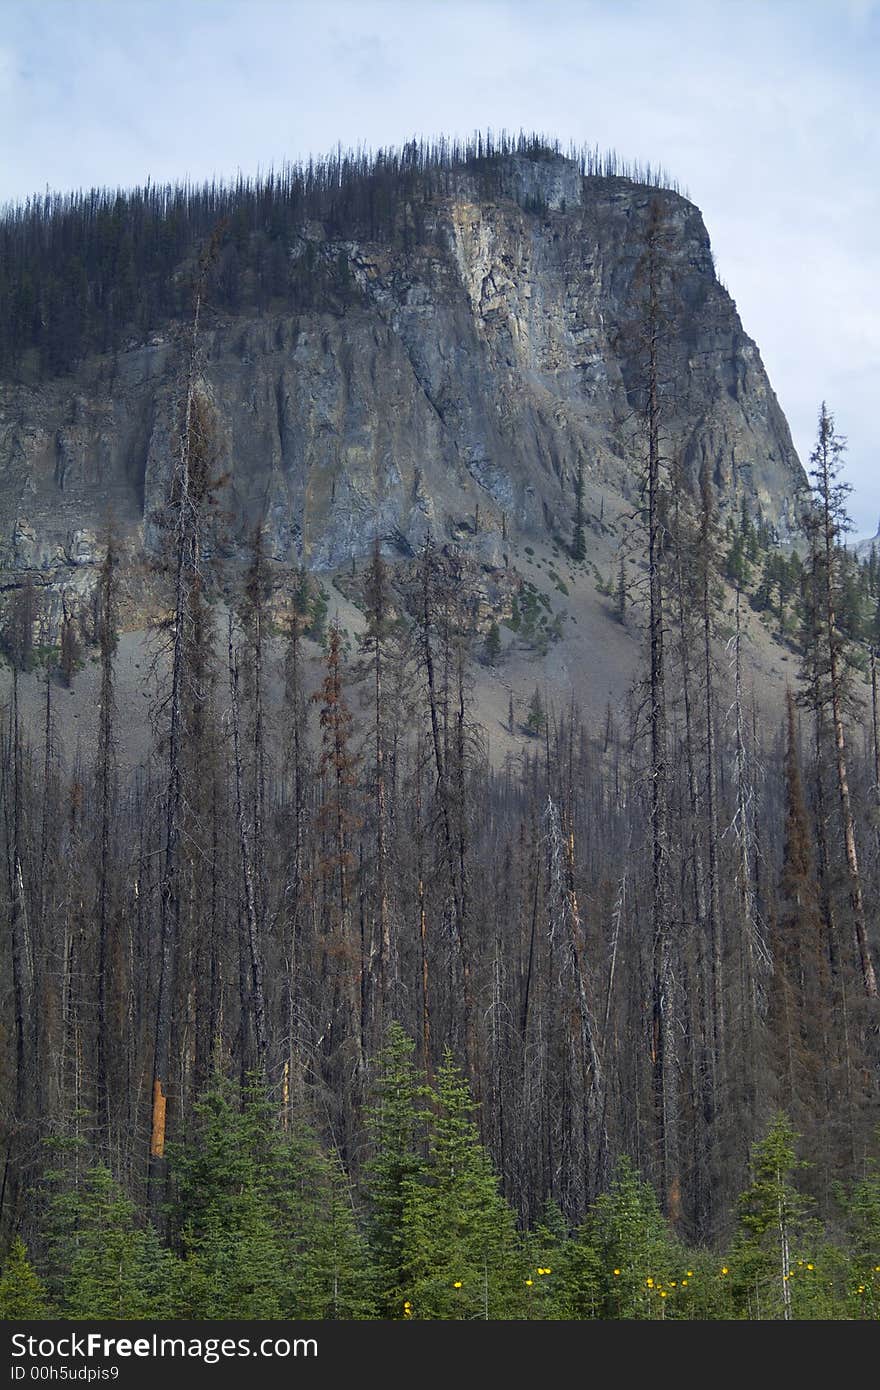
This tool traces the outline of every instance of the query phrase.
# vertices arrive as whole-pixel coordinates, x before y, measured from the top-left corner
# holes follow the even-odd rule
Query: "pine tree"
[[[575,505],[572,523],[573,529],[572,535],[571,552],[572,559],[578,562],[583,561],[586,557],[585,521],[584,512],[584,498],[585,484],[583,463],[579,461],[575,483]]]
[[[620,624],[625,624],[628,604],[628,595],[625,560],[622,554],[619,561],[616,595],[616,615]]]
[[[323,1036],[324,1080],[339,1105],[338,1128],[340,1151],[346,1156],[354,1139],[355,1110],[360,1097],[365,1045],[365,1001],[363,992],[365,941],[357,939],[353,914],[355,898],[353,890],[354,867],[353,838],[362,823],[356,807],[358,758],[352,746],[353,719],[344,691],[342,633],[335,621],[329,632],[324,680],[311,699],[320,705],[319,722],[322,733],[321,771],[323,796],[317,819],[324,839],[319,869],[324,885],[324,919],[321,973],[330,997],[330,1022]]]
[[[115,1319],[165,1318],[177,1315],[178,1265],[171,1253],[162,1247],[152,1227],[141,1228],[137,1223],[135,1207],[103,1164],[97,1164],[85,1170],[74,1186],[57,1172],[47,1174],[48,1196],[42,1224],[50,1286],[59,1314],[66,1318]]]
[[[50,1307],[46,1291],[41,1280],[29,1262],[25,1245],[20,1237],[15,1237],[4,1261],[0,1275],[0,1320],[29,1320],[44,1319],[50,1316]]]
[[[512,1212],[499,1191],[498,1180],[472,1117],[475,1107],[466,1081],[447,1050],[436,1080],[436,1114],[432,1117],[428,1162],[424,1172],[410,1177],[405,1183],[402,1222],[403,1252],[402,1275],[413,1318],[469,1319],[474,1318],[497,1319],[518,1314],[526,1282]]]
[[[426,1172],[426,1100],[429,1094],[413,1063],[415,1046],[396,1022],[389,1025],[386,1044],[377,1058],[374,1100],[367,1117],[374,1154],[366,1166],[367,1180],[366,1189],[369,1241],[376,1275],[379,1311],[383,1317],[401,1317],[405,1294],[403,1217],[409,1190]]]
[[[375,1028],[381,1037],[382,1024],[390,989],[397,976],[397,946],[392,933],[389,864],[388,763],[389,725],[387,674],[390,657],[389,646],[393,628],[390,608],[389,573],[381,552],[380,542],[376,538],[364,587],[366,627],[358,640],[364,659],[359,675],[361,679],[369,679],[372,687],[372,748],[376,851],[376,896],[377,940],[371,941],[367,953],[368,977],[365,983],[368,995],[368,1010]]]
[[[834,420],[823,401],[820,412],[817,443],[812,455],[813,505],[805,520],[810,538],[811,588],[804,658],[807,687],[804,697],[817,715],[830,709],[834,752],[854,938],[861,969],[863,991],[870,1000],[878,997],[876,970],[868,934],[851,791],[845,721],[849,692],[846,639],[839,622],[842,559],[841,538],[851,526],[845,505],[850,486],[840,480],[845,441],[836,433]]]
[[[806,1233],[807,1219],[812,1203],[797,1190],[791,1176],[805,1165],[797,1159],[795,1147],[798,1138],[787,1117],[781,1112],[772,1122],[765,1138],[754,1145],[751,1158],[752,1181],[739,1200],[739,1229],[730,1262],[734,1270],[734,1292],[742,1308],[753,1318],[782,1317],[789,1321],[794,1315],[791,1283],[797,1245]]]
[[[846,1219],[850,1258],[849,1283],[852,1301],[857,1317],[880,1319],[880,1162],[871,1158],[864,1174],[849,1190],[840,1196]]]
[[[72,688],[74,676],[81,663],[81,647],[77,634],[75,621],[72,614],[65,607],[61,627],[59,668],[63,684],[68,689]]]
[[[524,1241],[525,1291],[523,1317],[527,1319],[560,1320],[581,1320],[597,1317],[598,1257],[592,1247],[570,1236],[565,1218],[558,1204],[551,1198],[547,1198],[537,1225],[526,1234]]]
[[[501,653],[501,640],[500,631],[497,622],[493,621],[486,635],[484,646],[484,654],[486,662],[490,665],[495,665]]]
[[[657,1297],[652,1287],[667,1283],[680,1261],[680,1253],[663,1216],[654,1188],[641,1177],[630,1159],[624,1156],[619,1159],[608,1190],[598,1197],[578,1238],[584,1249],[594,1251],[598,1260],[600,1316],[608,1318],[643,1318],[657,1315]]]
[[[601,1283],[599,1258],[588,1234],[582,1228],[557,1248],[542,1241],[541,1258],[534,1257],[534,1239],[527,1241],[527,1254],[532,1253],[527,1266],[525,1319],[538,1318],[549,1320],[591,1320],[601,1317]]]
[[[284,1311],[286,1317],[326,1320],[353,1320],[375,1316],[374,1274],[369,1261],[369,1252],[357,1220],[348,1179],[336,1154],[324,1155],[313,1133],[302,1125],[293,1136],[284,1136],[280,1149],[279,1184],[277,1197],[281,1235],[290,1276],[290,1289]]]
[[[217,1073],[196,1103],[194,1132],[185,1144],[171,1149],[171,1163],[176,1192],[171,1221],[185,1256],[182,1274],[184,1315],[197,1318],[281,1318],[288,1294],[289,1271],[284,1256],[284,1246],[277,1227],[277,1208],[274,1196],[275,1130],[271,1113],[259,1083],[253,1084],[243,1097],[227,1078]]]
[[[36,619],[36,598],[32,576],[28,573],[20,586],[15,588],[8,604],[0,640],[0,645],[7,655],[15,670],[21,672],[30,670],[33,663],[34,647],[34,627]]]
[[[546,724],[546,716],[541,695],[540,688],[536,686],[528,708],[525,725],[526,731],[535,736],[543,732]]]
[[[772,1062],[777,1079],[779,1103],[802,1124],[822,1122],[823,1069],[826,1059],[827,1000],[830,987],[823,936],[819,889],[814,868],[810,833],[799,762],[793,698],[788,694],[785,776],[786,812],[783,864],[771,938],[774,970],[769,982],[767,1023],[772,1043]]]

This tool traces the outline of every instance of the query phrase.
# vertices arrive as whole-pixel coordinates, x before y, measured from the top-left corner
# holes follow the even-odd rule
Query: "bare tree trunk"
[[[459,636],[456,653],[457,697],[455,753],[456,771],[456,807],[458,823],[457,846],[459,894],[459,904],[456,916],[457,940],[462,976],[466,1055],[476,1103],[481,1104],[481,1081],[473,1002],[473,992],[471,976],[471,955],[467,938],[468,896],[468,829],[467,762],[465,740],[466,706],[464,680],[464,659],[463,642]]]
[[[11,806],[7,801],[7,831],[9,895],[11,906],[10,934],[11,938],[16,1068],[15,1117],[19,1125],[25,1123],[31,1108],[32,1087],[35,1081],[32,1067],[34,1014],[33,1009],[33,960],[29,935],[23,869],[24,844],[22,751],[19,706],[19,679],[17,663],[13,661],[12,684],[12,716],[10,726],[10,763],[13,775]]]
[[[97,1073],[96,1091],[99,1111],[109,1128],[111,1107],[110,1058],[112,1050],[110,1016],[110,963],[113,952],[110,937],[111,824],[113,812],[115,772],[114,719],[114,673],[113,662],[116,643],[115,595],[115,578],[118,559],[112,528],[108,527],[105,556],[102,563],[99,583],[100,609],[99,643],[101,664],[98,749],[98,787],[100,810],[100,854],[98,896],[98,972]]]
[[[285,892],[288,951],[287,986],[287,1071],[289,1088],[300,1100],[304,1081],[303,1008],[301,929],[302,919],[305,791],[300,654],[300,613],[296,610],[292,616],[287,662],[287,700],[291,717],[290,749],[293,767],[293,847],[291,869]]]
[[[846,745],[842,711],[841,653],[837,631],[834,590],[835,582],[837,521],[833,513],[836,487],[834,480],[834,458],[841,448],[834,435],[833,422],[822,403],[818,446],[813,456],[822,510],[822,542],[824,553],[823,589],[825,634],[829,666],[830,695],[838,788],[843,823],[845,854],[850,888],[850,898],[856,946],[860,961],[864,991],[867,998],[878,998],[877,978],[867,934],[863,896],[848,775]]]
[[[568,960],[568,972],[574,983],[579,1025],[579,1044],[582,1074],[577,1080],[586,1098],[586,1115],[591,1131],[600,1125],[603,1108],[603,1078],[601,1062],[595,1039],[595,1029],[590,1002],[581,939],[583,932],[574,881],[574,838],[572,829],[564,829],[556,803],[549,795],[545,814],[552,875],[559,911],[563,921]],[[590,1132],[592,1170],[588,1175],[590,1194],[594,1196],[607,1147],[607,1134]]]
[[[228,664],[233,740],[233,755],[236,801],[236,811],[243,883],[245,892],[244,911],[247,928],[247,951],[250,967],[254,1034],[257,1052],[257,1072],[265,1080],[267,1076],[267,1039],[262,957],[252,852],[245,819],[238,693],[238,671],[233,642],[233,618],[230,610],[228,617]]]
[[[201,289],[200,284],[196,289],[179,450],[175,472],[177,510],[175,532],[175,576],[168,768],[164,837],[164,865],[160,889],[161,919],[161,945],[153,1071],[149,1180],[150,1207],[154,1220],[158,1220],[165,1187],[165,1147],[176,963],[181,921],[181,886],[178,879],[183,809],[183,742],[185,735],[183,711],[186,656],[185,626],[192,578],[198,567],[198,522],[191,490],[191,470]]]
[[[828,810],[826,804],[823,770],[823,759],[826,733],[822,707],[815,711],[816,799],[816,830],[818,853],[818,866],[823,915],[827,934],[828,961],[832,979],[840,987],[840,1014],[844,1076],[844,1089],[849,1156],[851,1162],[855,1157],[855,1131],[851,1044],[849,1034],[849,1015],[845,964],[839,957],[838,929],[831,885],[833,871],[828,840]]]
[[[462,1003],[467,1071],[476,1088],[478,1082],[474,1040],[470,969],[465,933],[464,912],[464,886],[459,875],[463,862],[461,839],[456,846],[452,823],[448,780],[448,733],[447,700],[443,700],[444,718],[444,731],[441,739],[440,709],[431,636],[431,549],[428,545],[425,551],[423,567],[421,627],[421,641],[427,687],[431,731],[437,779],[437,792],[442,821],[445,855],[449,870],[453,901],[456,941],[462,975]],[[463,692],[460,688],[459,728],[462,733],[462,712]],[[448,666],[448,633],[444,660]],[[463,769],[460,765],[458,777],[463,777]]]
[[[872,646],[870,656],[871,683],[872,695],[872,730],[874,785],[875,800],[880,804],[880,702],[878,696],[877,649]]]
[[[779,1240],[780,1264],[780,1277],[782,1292],[784,1321],[792,1320],[792,1309],[791,1288],[789,1280],[789,1272],[791,1268],[791,1259],[789,1233],[782,1190],[782,1176],[781,1171],[777,1169],[777,1185],[779,1189],[777,1219],[777,1225]]]
[[[710,479],[701,476],[701,494],[702,502],[700,535],[701,557],[700,591],[704,700],[706,779],[706,822],[708,846],[708,904],[711,965],[713,1105],[716,1110],[719,1104],[719,1087],[724,1087],[725,1067],[725,995],[723,985],[723,944],[718,847],[719,835],[714,686],[712,650],[711,562],[710,553],[712,504]]]
[[[660,390],[660,343],[662,327],[662,232],[660,207],[654,203],[650,214],[645,257],[646,413],[648,439],[647,503],[648,509],[649,629],[650,669],[650,816],[652,847],[652,952],[653,1086],[661,1187],[666,1212],[676,1220],[680,1209],[680,1176],[676,991],[672,955],[672,927],[669,891],[669,812],[667,702],[666,698],[664,589],[661,566],[667,531],[663,520],[660,442],[661,405]]]
[[[754,1114],[756,1103],[756,1041],[758,1021],[763,1009],[763,980],[772,963],[762,931],[757,904],[753,871],[755,856],[753,796],[754,792],[746,745],[742,667],[741,591],[737,586],[733,646],[735,739],[734,770],[736,799],[735,832],[738,863],[737,870],[740,928],[741,1004],[744,1054],[741,1063],[745,1082],[747,1114]]]
[[[432,1076],[431,1053],[431,996],[429,966],[424,855],[424,838],[422,792],[422,767],[423,763],[422,734],[419,729],[415,748],[416,821],[415,830],[418,914],[419,920],[419,943],[421,967],[421,1031],[423,1071],[430,1082]]]

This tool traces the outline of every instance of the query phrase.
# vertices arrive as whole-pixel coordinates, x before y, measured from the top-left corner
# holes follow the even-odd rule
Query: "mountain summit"
[[[198,230],[221,223],[201,342],[201,386],[212,407],[234,543],[261,521],[273,561],[330,571],[366,555],[377,536],[387,553],[412,554],[429,534],[472,550],[489,566],[499,563],[507,538],[566,537],[580,474],[588,534],[633,504],[638,495],[641,445],[636,420],[638,268],[651,206],[661,207],[669,274],[666,435],[671,459],[687,487],[707,468],[722,512],[746,507],[784,536],[796,526],[795,496],[805,479],[758,352],[715,273],[709,240],[699,209],[673,190],[608,171],[619,166],[521,142],[503,150],[337,167],[333,176],[293,170],[265,187],[81,197],[6,220],[6,249],[54,321],[60,341],[34,328],[15,360],[6,352],[6,381],[0,390],[0,565],[14,581],[27,572],[58,595],[88,589],[108,509],[136,554],[155,547],[152,519],[166,494]],[[36,246],[35,217],[47,249]]]

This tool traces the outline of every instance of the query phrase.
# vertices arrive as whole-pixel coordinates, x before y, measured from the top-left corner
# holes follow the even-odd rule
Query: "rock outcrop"
[[[288,252],[338,266],[350,287],[343,311],[227,315],[208,320],[203,337],[202,386],[212,405],[232,546],[260,519],[275,561],[331,571],[368,552],[377,535],[388,553],[412,554],[428,533],[469,547],[489,566],[500,562],[506,537],[569,534],[575,477],[583,469],[587,515],[619,509],[637,497],[641,449],[632,403],[638,373],[630,333],[637,271],[652,199],[662,202],[675,295],[674,334],[666,364],[667,447],[692,483],[707,466],[723,509],[747,502],[785,536],[796,526],[795,498],[804,476],[760,356],[714,271],[709,239],[698,208],[684,198],[618,178],[584,177],[569,160],[506,158],[495,198],[482,197],[464,170],[421,211],[429,233],[408,249],[329,237],[323,224],[309,223]],[[184,342],[182,336],[158,331],[119,355],[85,361],[73,378],[0,387],[0,567],[8,586],[29,571],[41,585],[82,589],[100,557],[102,530],[111,512],[134,561],[158,544],[153,518],[167,491]]]

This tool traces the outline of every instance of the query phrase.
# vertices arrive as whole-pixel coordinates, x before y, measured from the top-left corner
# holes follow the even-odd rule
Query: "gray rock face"
[[[880,556],[880,525],[878,525],[877,533],[873,536],[856,541],[852,548],[855,554],[861,559],[869,559],[873,549]]]
[[[203,388],[212,404],[233,546],[260,519],[274,560],[328,570],[366,554],[377,535],[389,553],[414,551],[429,532],[439,539],[472,535],[486,555],[500,553],[502,534],[569,534],[576,471],[584,469],[588,513],[636,496],[642,447],[632,416],[636,366],[623,326],[632,313],[633,283],[651,203],[658,196],[664,208],[679,306],[668,365],[668,448],[692,481],[708,465],[723,508],[738,506],[743,496],[785,535],[795,524],[795,494],[805,479],[755,344],[743,330],[733,302],[716,278],[702,215],[688,200],[619,179],[584,178],[569,160],[514,157],[502,168],[497,198],[481,200],[465,175],[427,207],[428,242],[409,250],[327,239],[324,228],[311,224],[302,233],[327,258],[346,261],[357,288],[344,314],[247,315],[211,321],[203,340]],[[0,388],[0,569],[40,571],[43,582],[62,587],[78,571],[100,563],[100,533],[111,512],[134,558],[159,544],[153,517],[167,490],[184,344],[170,335],[153,337],[116,358],[84,363],[75,379]]]

